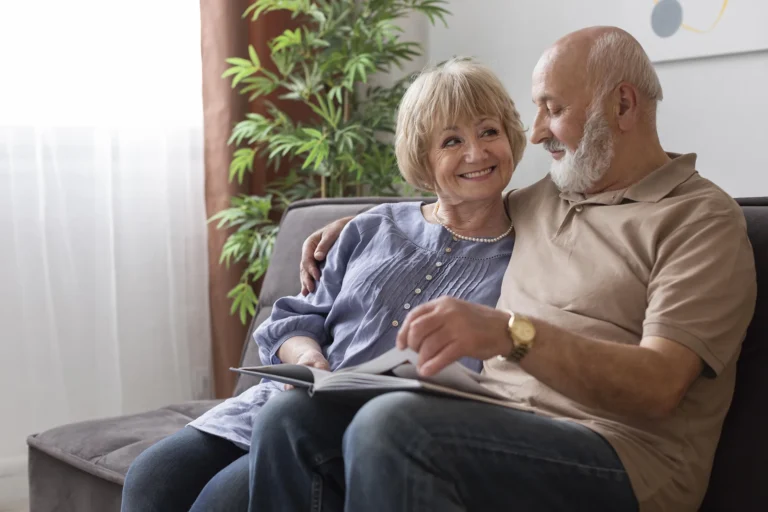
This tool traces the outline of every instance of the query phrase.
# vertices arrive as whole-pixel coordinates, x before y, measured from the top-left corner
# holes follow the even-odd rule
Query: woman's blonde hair
[[[514,103],[497,77],[489,68],[468,59],[454,58],[441,65],[423,71],[408,88],[401,101],[398,111],[395,138],[395,151],[400,172],[409,184],[423,190],[434,191],[434,177],[429,167],[427,158],[430,139],[436,126],[451,124],[456,121],[471,120],[484,116],[496,117],[502,123],[511,146],[515,166],[520,162],[526,143],[525,131]]]

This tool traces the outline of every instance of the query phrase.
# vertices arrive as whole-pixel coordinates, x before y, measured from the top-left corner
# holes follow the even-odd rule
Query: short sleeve
[[[754,310],[756,295],[756,280],[754,256],[747,234],[745,219],[733,213],[699,220],[677,228],[668,236],[660,241],[648,288],[648,303],[643,329],[643,337],[658,336],[683,344],[700,356],[707,366],[705,374],[712,377],[720,373],[728,362],[738,353]]]

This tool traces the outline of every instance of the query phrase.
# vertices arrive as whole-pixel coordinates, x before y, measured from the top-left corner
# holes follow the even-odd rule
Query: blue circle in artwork
[[[662,0],[654,6],[651,18],[651,23],[653,31],[660,37],[664,38],[669,37],[676,33],[682,24],[683,16],[683,10],[678,0]]]

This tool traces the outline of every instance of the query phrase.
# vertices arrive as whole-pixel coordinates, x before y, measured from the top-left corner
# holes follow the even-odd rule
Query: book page
[[[415,365],[418,360],[418,354],[411,349],[399,350],[396,346],[388,351],[374,359],[360,365],[339,370],[335,373],[346,373],[350,372],[370,374],[384,374],[405,363],[409,362]]]
[[[430,377],[424,377],[418,374],[417,366],[410,364],[404,364],[394,369],[393,373],[399,377],[415,379],[462,391],[468,393],[480,395],[506,400],[504,396],[484,387],[475,377],[480,377],[480,375],[473,372],[460,364],[455,362],[442,369],[439,373]],[[494,382],[498,382],[492,379],[489,379]]]
[[[301,365],[289,364],[272,365],[255,367],[231,368],[231,370],[241,373],[268,378],[276,381],[294,385],[303,385],[303,387],[319,382],[331,374],[329,371]]]

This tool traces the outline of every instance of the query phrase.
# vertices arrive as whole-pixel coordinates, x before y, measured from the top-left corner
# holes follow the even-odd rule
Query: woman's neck
[[[492,200],[464,202],[458,203],[444,202],[439,199],[437,203],[425,207],[425,218],[430,222],[445,225],[458,234],[465,236],[491,238],[498,236],[509,228],[510,222],[505,210],[502,197],[500,196]],[[437,215],[435,215],[436,206],[439,202]]]

